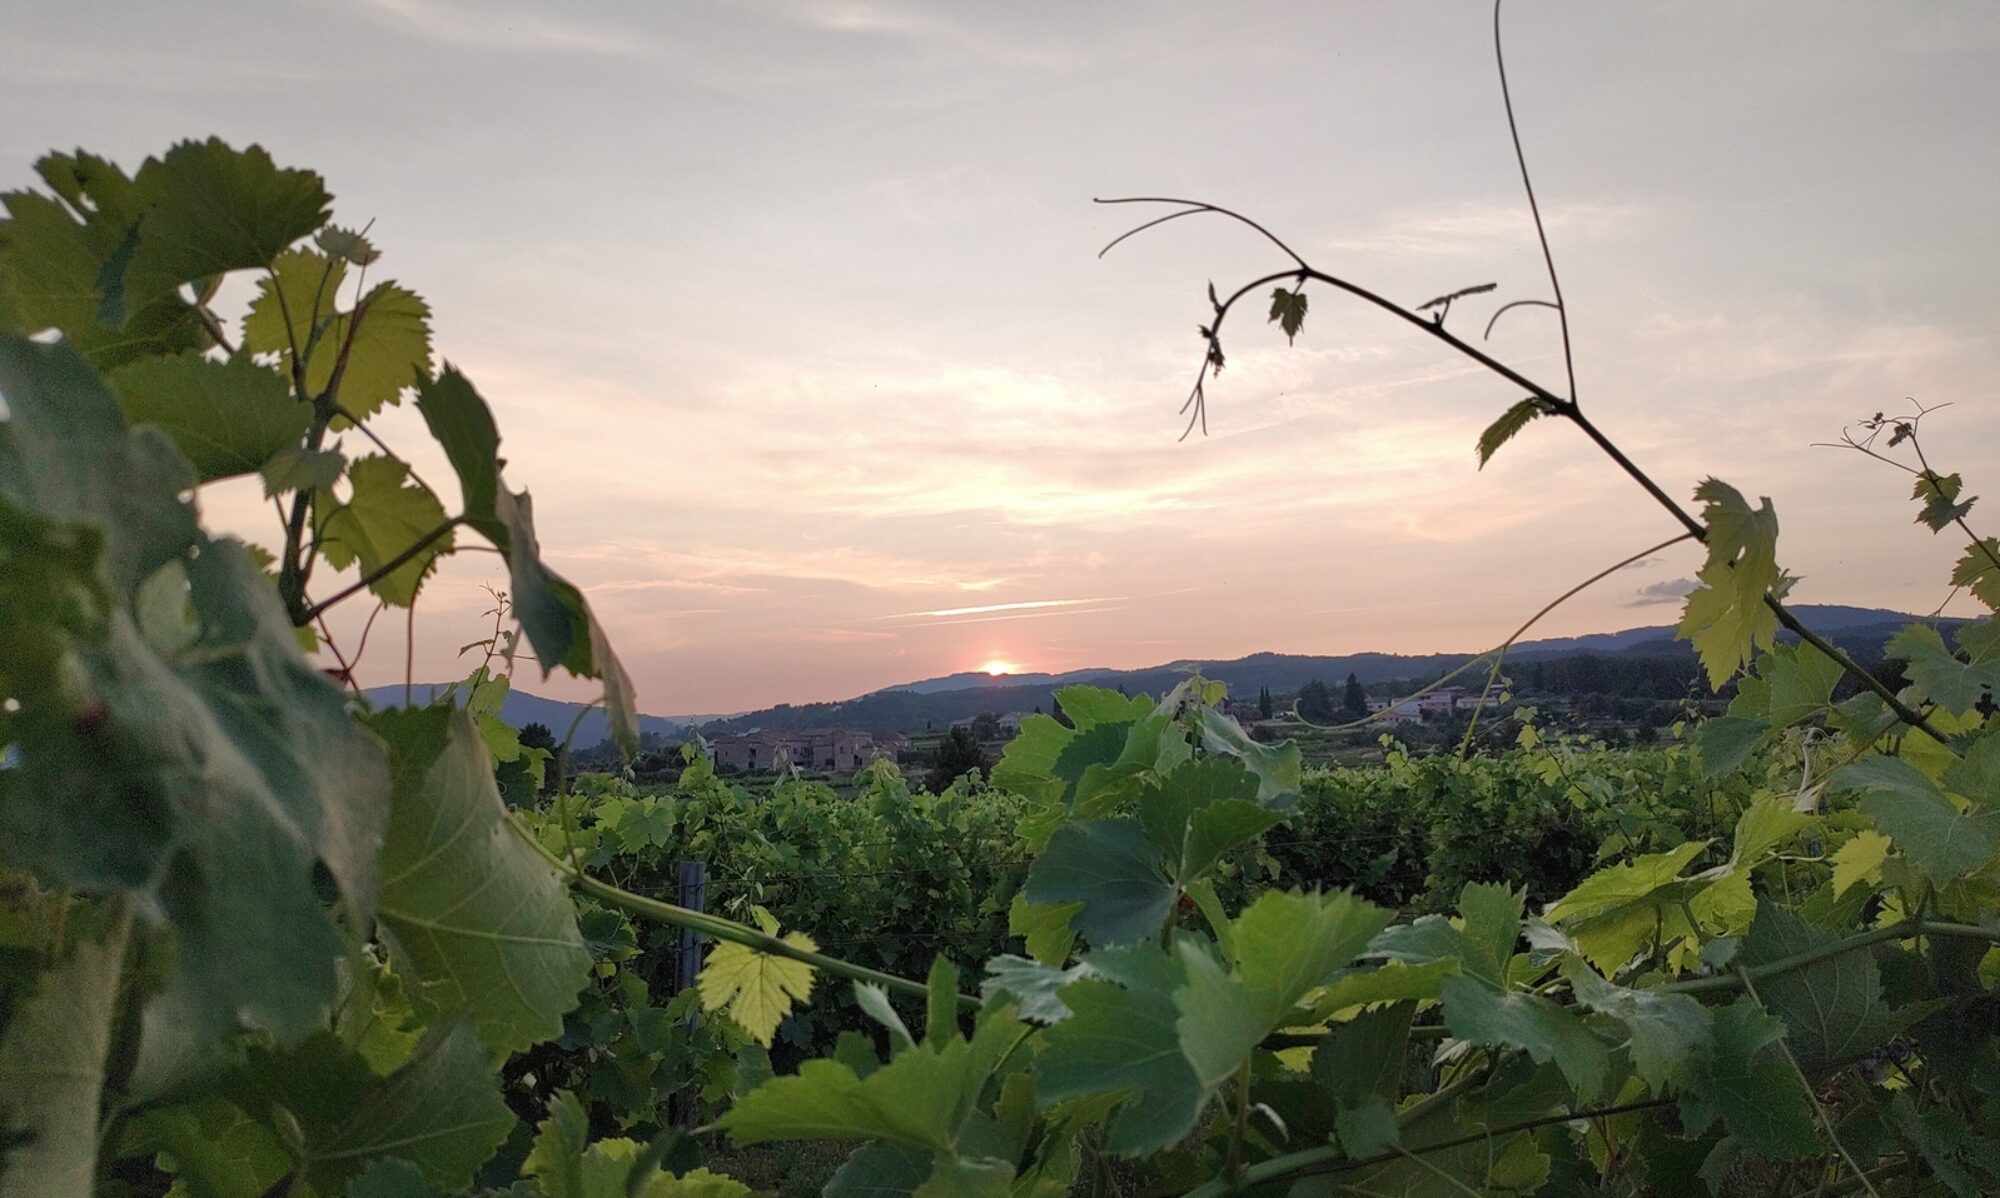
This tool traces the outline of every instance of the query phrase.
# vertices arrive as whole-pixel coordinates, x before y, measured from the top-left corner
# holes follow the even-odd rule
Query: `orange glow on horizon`
[[[994,658],[977,668],[989,675],[997,677],[1018,672],[1019,668],[1018,664],[1000,659]]]

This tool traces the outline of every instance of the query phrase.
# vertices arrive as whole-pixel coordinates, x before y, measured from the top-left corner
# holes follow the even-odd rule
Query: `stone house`
[[[879,745],[871,734],[853,730],[825,729],[792,731],[766,729],[738,735],[722,735],[709,742],[710,754],[718,770],[742,772],[778,771],[789,767],[813,771],[848,772],[861,768],[884,752],[893,752],[893,746]]]

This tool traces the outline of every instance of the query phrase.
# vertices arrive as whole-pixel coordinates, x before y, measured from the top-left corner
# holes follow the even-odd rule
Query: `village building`
[[[1412,723],[1431,718],[1469,711],[1482,707],[1490,708],[1500,706],[1497,697],[1470,692],[1465,687],[1445,686],[1411,698],[1393,701],[1372,697],[1368,703],[1369,711],[1380,721],[1394,723]]]
[[[880,738],[866,732],[836,729],[810,730],[759,730],[744,734],[718,736],[708,743],[711,757],[718,770],[741,772],[779,771],[788,768],[818,771],[846,772],[859,769],[879,757],[894,758],[904,738],[899,736]]]

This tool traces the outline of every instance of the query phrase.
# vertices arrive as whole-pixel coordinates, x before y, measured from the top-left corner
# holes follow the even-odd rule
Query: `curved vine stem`
[[[1887,941],[1906,939],[1924,935],[1971,939],[2000,943],[2000,928],[1925,919],[1912,919],[1873,929],[1823,946],[1756,966],[1743,968],[1732,973],[1668,983],[1656,988],[1656,992],[1688,994],[1744,988],[1748,984],[1805,968],[1825,960]]]
[[[751,926],[631,892],[601,880],[547,849],[519,820],[509,820],[510,827],[573,886],[594,899],[643,919],[688,929],[775,956],[806,964],[831,975],[880,986],[887,990],[918,999],[929,997],[926,984],[803,949]],[[975,1011],[983,1005],[978,997],[961,993],[957,996],[960,1006]]]
[[[1805,1089],[1816,1118],[1825,1134],[1853,1175],[1872,1198],[1882,1198],[1842,1141],[1822,1102],[1814,1091],[1810,1081],[1789,1046],[1785,1037],[1779,1037],[1778,1046],[1794,1074]],[[1743,972],[1743,984],[1748,994],[1761,1006],[1763,1002],[1748,974]]]
[[[1507,651],[1537,623],[1562,604],[1589,587],[1622,569],[1690,538],[1693,534],[1683,533],[1632,555],[1578,583],[1545,605],[1518,627],[1500,644],[1476,656],[1422,688],[1397,700],[1391,707],[1407,703],[1431,693],[1490,658],[1494,660],[1487,690],[1482,696],[1482,703]],[[1345,731],[1363,727],[1375,721],[1377,717],[1373,714],[1363,719],[1336,725],[1316,725],[1299,717],[1303,723],[1327,731]],[[1466,744],[1470,741],[1473,729],[1468,729]],[[1292,714],[1298,715],[1295,702]]]
[[[1560,323],[1561,341],[1571,402],[1576,403],[1577,391],[1567,310],[1546,232],[1522,146],[1507,79],[1501,33],[1501,10],[1504,0],[1495,0],[1493,18],[1494,51],[1505,112],[1514,151],[1554,295],[1554,302],[1548,305],[1556,310]],[[1486,329],[1489,335],[1492,327],[1490,322]],[[1492,318],[1497,320],[1499,311]]]

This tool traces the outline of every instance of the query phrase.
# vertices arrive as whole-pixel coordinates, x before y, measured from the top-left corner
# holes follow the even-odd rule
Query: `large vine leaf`
[[[438,498],[421,484],[409,479],[409,464],[387,455],[372,455],[354,461],[347,470],[352,492],[349,500],[326,516],[321,526],[320,552],[334,569],[345,569],[358,563],[363,574],[372,575],[414,550],[414,555],[371,583],[369,589],[386,603],[406,608],[414,603],[418,590],[441,556],[451,551],[453,538],[449,528],[439,535],[447,520]]]
[[[1297,1007],[1310,994],[1332,981],[1387,926],[1392,914],[1345,891],[1331,895],[1265,891],[1232,922],[1238,974],[1254,998],[1261,1018],[1271,1031],[1292,1021]]]
[[[926,1039],[861,1078],[846,1065],[834,1060],[807,1061],[797,1074],[773,1079],[741,1098],[717,1123],[741,1144],[781,1139],[883,1139],[954,1152],[960,1131],[999,1059],[1023,1028],[1002,1012],[985,1017],[971,1041],[959,1036]]]
[[[581,591],[543,564],[534,526],[529,494],[509,490],[500,478],[499,439],[486,403],[462,374],[447,365],[435,379],[420,380],[417,403],[430,429],[444,447],[460,480],[466,522],[492,542],[508,560],[513,608],[546,676],[559,666],[577,676],[601,679],[605,688],[605,704],[613,738],[627,754],[637,752],[637,710],[632,684]]]
[[[1257,804],[1258,778],[1228,757],[1210,757],[1181,766],[1139,787],[1138,816],[1150,839],[1164,852],[1167,869],[1178,886],[1185,886],[1205,875],[1232,849],[1251,840],[1284,819],[1284,813]]]
[[[1786,1040],[1803,1066],[1810,1068],[1854,1059],[1888,1040],[1925,1012],[1918,1010],[1897,1012],[1885,1002],[1879,968],[1867,952],[1844,952],[1768,978],[1758,985],[1759,997],[1786,1023]],[[1776,903],[1761,902],[1737,958],[1744,967],[1763,965],[1832,946],[1838,938],[1811,925]]]
[[[1035,1103],[1040,1109],[1079,1096],[1113,1093],[1130,1095],[1106,1125],[1105,1150],[1122,1155],[1138,1155],[1158,1150],[1181,1139],[1192,1129],[1205,1099],[1205,1087],[1182,1050],[1181,1012],[1173,997],[1186,979],[1181,961],[1152,946],[1095,953],[1088,959],[1097,974],[1066,987],[1060,995],[1072,1014],[1048,1029],[1043,1054],[1036,1060]]]
[[[1833,776],[1836,787],[1861,792],[1860,808],[1934,884],[1942,886],[1976,871],[1992,859],[2000,842],[2000,813],[1962,809],[1927,776],[1900,758],[1877,756],[1844,767]]]
[[[12,1011],[0,1040],[0,1139],[18,1139],[0,1162],[0,1198],[86,1198],[93,1193],[98,1153],[100,1098],[120,995],[127,926],[122,918],[102,939],[83,939],[65,961],[41,974],[32,993]]]
[[[1067,824],[1057,830],[1029,870],[1023,892],[1031,904],[1081,903],[1072,920],[1073,926],[1095,946],[1134,944],[1157,935],[1173,908],[1177,891],[1164,872],[1161,852],[1138,820],[1121,817]]]
[[[1298,1005],[1332,979],[1387,925],[1390,914],[1344,892],[1333,896],[1266,891],[1232,923],[1230,938],[1235,950],[1236,969],[1227,973],[1207,948],[1190,939],[1180,945],[1185,982],[1175,991],[1183,1053],[1204,1086],[1215,1086],[1244,1066],[1256,1045],[1274,1030],[1307,1019]]]
[[[399,402],[401,394],[429,375],[432,361],[428,304],[415,294],[390,281],[373,286],[352,310],[333,316],[307,364],[307,385],[315,395],[336,387],[335,397],[343,411],[363,421],[387,405]],[[343,416],[334,427],[344,427],[347,419]]]
[[[1302,752],[1294,742],[1287,741],[1277,746],[1265,745],[1251,738],[1236,721],[1211,707],[1202,706],[1193,713],[1203,749],[1239,759],[1258,779],[1257,803],[1274,809],[1287,811],[1295,804],[1302,782]]]
[[[1151,714],[1155,708],[1154,702],[1145,695],[1129,696],[1108,688],[1085,686],[1068,686],[1055,691],[1055,701],[1077,731],[1087,731],[1100,724],[1131,724]]]
[[[1747,995],[1731,1005],[1713,1011],[1713,1047],[1688,1091],[1681,1096],[1680,1111],[1687,1134],[1698,1135],[1719,1119],[1751,1152],[1781,1160],[1817,1155],[1822,1149],[1816,1133],[1811,1094],[1777,1047],[1786,1025]]]
[[[146,1012],[146,1038],[133,1088],[160,1083],[161,1046],[209,1043],[246,1021],[286,1038],[312,1027],[331,991],[341,946],[313,878],[323,864],[352,914],[365,920],[375,905],[377,848],[387,813],[387,777],[380,751],[349,717],[339,692],[303,658],[273,589],[239,543],[202,539],[179,495],[193,476],[157,429],[128,430],[110,392],[68,347],[0,337],[0,383],[11,417],[0,425],[0,520],[12,527],[58,522],[80,528],[101,548],[97,584],[119,601],[95,627],[58,623],[49,629],[66,662],[53,676],[24,679],[19,701],[20,764],[0,774],[0,856],[56,887],[130,895],[144,921],[169,928],[178,967]],[[134,620],[144,591],[148,610],[179,607],[167,638]]]
[[[288,246],[326,223],[331,200],[319,175],[309,171],[277,167],[263,148],[253,145],[239,152],[215,137],[203,142],[185,141],[174,146],[163,156],[143,163],[134,181],[137,192],[151,204],[138,225],[137,244],[125,273],[110,272],[106,309],[119,310],[127,291],[143,301],[187,283],[236,270],[266,266]]]
[[[1698,486],[1695,497],[1702,501],[1708,557],[1698,575],[1701,585],[1689,595],[1675,635],[1692,641],[1714,688],[1718,689],[1761,648],[1769,649],[1774,643],[1778,620],[1765,601],[1768,594],[1783,593],[1784,579],[1775,558],[1778,521],[1768,498],[1753,510],[1738,490],[1712,477]]]
[[[226,1098],[212,1095],[146,1111],[131,1122],[119,1147],[126,1155],[156,1154],[156,1162],[174,1176],[177,1188],[196,1198],[257,1198],[292,1171],[292,1156],[266,1121],[252,1117]]]
[[[1624,966],[1639,946],[1657,931],[1656,911],[1676,905],[1691,893],[1694,884],[1680,876],[1684,867],[1707,848],[1706,841],[1690,841],[1662,853],[1643,855],[1604,869],[1585,878],[1545,913],[1547,922],[1563,924],[1593,964],[1608,974]]]
[[[243,347],[257,354],[272,354],[289,377],[297,369],[305,384],[304,398],[317,398],[339,379],[335,398],[343,411],[364,420],[429,377],[432,360],[428,305],[416,295],[392,282],[376,284],[350,310],[339,309],[339,294],[347,275],[345,260],[300,247],[275,256],[243,320]]]
[[[488,1050],[466,1020],[455,1020],[433,1029],[406,1063],[388,1076],[377,1076],[362,1058],[325,1033],[279,1053],[253,1048],[243,1067],[221,1085],[240,1109],[278,1129],[281,1139],[294,1139],[298,1172],[321,1193],[334,1193],[371,1162],[390,1157],[410,1162],[431,1185],[450,1192],[462,1188],[518,1122],[502,1098],[499,1079],[488,1063]]]
[[[1314,1049],[1310,1064],[1311,1077],[1328,1091],[1342,1108],[1363,1109],[1371,1096],[1393,1104],[1403,1096],[1410,1028],[1417,1004],[1405,1001],[1384,1005],[1336,1026]]]
[[[1913,623],[1895,634],[1884,646],[1884,654],[1905,661],[1905,673],[1922,695],[1955,713],[1967,713],[2000,693],[2000,639],[1993,619],[1961,627],[1955,635],[1956,646],[1967,655],[1963,661],[1949,649],[1935,627]]]
[[[1524,1049],[1537,1062],[1554,1062],[1575,1091],[1580,1103],[1590,1103],[1599,1097],[1610,1071],[1610,1049],[1576,1013],[1540,996],[1523,992],[1498,989],[1483,979],[1463,973],[1446,978],[1441,985],[1444,1021],[1454,1037],[1471,1044]]]
[[[192,307],[171,291],[126,313],[115,327],[103,319],[100,278],[114,257],[131,249],[130,233],[145,207],[133,184],[116,166],[88,154],[47,156],[37,164],[38,171],[62,199],[25,191],[0,195],[8,216],[0,225],[0,296],[0,324],[28,334],[58,328],[76,351],[99,368],[106,369],[140,358],[206,348],[211,340]]]
[[[109,378],[128,419],[135,424],[156,426],[166,431],[203,483],[257,471],[278,451],[299,443],[311,422],[311,407],[294,399],[282,378],[243,355],[220,362],[192,353],[176,356],[144,359],[119,369]]]
[[[378,927],[421,1015],[468,1011],[483,1041],[494,1053],[511,1053],[561,1034],[563,1014],[575,1006],[592,964],[576,923],[575,910],[554,870],[532,845],[514,833],[495,784],[490,756],[471,718],[455,708],[386,710],[371,721],[389,747],[394,773],[394,799],[382,861],[383,879]]]
[[[166,436],[154,429],[130,429],[115,399],[94,372],[68,346],[42,345],[11,335],[0,335],[0,396],[4,396],[10,418],[0,425],[0,499],[25,514],[91,529],[103,539],[103,580],[117,594],[129,594],[164,564],[182,555],[199,537],[192,507],[179,499],[195,477]]]
[[[1614,985],[1579,960],[1570,957],[1561,970],[1580,1004],[1590,1010],[1623,1022],[1629,1035],[1625,1045],[1637,1073],[1655,1093],[1688,1086],[1712,1049],[1712,1031],[1707,1013],[1691,996]]]

